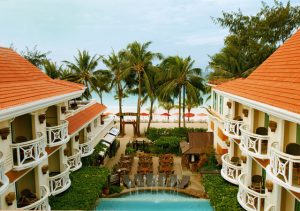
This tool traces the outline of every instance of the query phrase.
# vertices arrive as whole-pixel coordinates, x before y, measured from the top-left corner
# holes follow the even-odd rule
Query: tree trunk
[[[168,116],[168,123],[169,121],[170,113],[170,109],[167,110],[167,111],[169,115]]]
[[[181,87],[180,85],[179,92],[179,129],[181,126]]]
[[[185,114],[185,97],[186,93],[184,92],[186,92],[186,88],[184,84],[183,89],[183,100],[182,98],[183,102],[183,126],[186,127]]]
[[[120,122],[120,132],[121,136],[124,136],[125,132],[124,134],[125,131],[123,129],[123,124],[122,126],[123,118],[124,118],[122,114],[122,95],[123,95],[119,82],[118,85],[118,96],[119,106]]]
[[[188,113],[190,113],[191,109],[192,108],[188,108]],[[188,123],[190,119],[190,118],[189,116],[188,119]]]
[[[137,113],[136,123],[137,125],[137,136],[140,137],[140,114],[141,98],[141,90],[142,92],[141,88],[142,90],[141,83],[141,72],[139,72],[138,77],[138,81],[139,79],[138,84],[139,82],[138,91],[138,98]]]
[[[153,116],[153,107],[154,101],[153,100],[149,100],[151,101],[150,104],[150,108],[149,119],[147,128],[147,132],[149,130],[150,126]]]

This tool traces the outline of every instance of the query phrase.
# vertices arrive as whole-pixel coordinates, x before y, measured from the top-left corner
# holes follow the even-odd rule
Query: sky
[[[40,51],[51,51],[49,58],[59,63],[64,60],[73,61],[73,56],[80,50],[87,50],[92,54],[108,55],[114,49],[115,51],[125,48],[128,43],[135,41],[143,42],[152,40],[151,51],[160,52],[167,56],[171,55],[190,56],[195,60],[195,65],[204,69],[208,65],[209,55],[216,53],[222,48],[224,38],[228,32],[212,22],[211,17],[220,17],[223,11],[236,11],[240,8],[245,14],[255,14],[261,6],[260,0],[150,0],[43,0],[0,0],[0,46],[8,48],[11,44],[19,51],[24,50],[27,45],[31,50],[35,44]],[[291,0],[292,5],[299,4],[299,0]],[[266,0],[268,4],[274,0]]]

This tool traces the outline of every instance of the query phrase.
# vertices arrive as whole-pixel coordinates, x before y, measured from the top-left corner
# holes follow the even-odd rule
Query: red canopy
[[[197,115],[199,116],[206,116],[208,115],[204,113],[200,113],[200,114]]]
[[[172,116],[168,113],[162,113],[161,116]]]
[[[189,118],[195,116],[195,114],[193,113],[185,113],[185,115],[184,116]]]
[[[150,116],[148,115],[150,114],[144,112],[140,113],[140,116]]]

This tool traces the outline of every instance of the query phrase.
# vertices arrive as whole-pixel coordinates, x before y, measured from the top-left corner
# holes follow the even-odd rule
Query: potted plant
[[[229,101],[227,102],[227,106],[230,110],[232,106],[232,103]]]
[[[66,113],[66,106],[62,106],[61,109],[61,113],[64,114]]]
[[[38,116],[38,117],[40,124],[43,124],[46,118],[46,114],[42,114]]]
[[[246,163],[247,159],[247,157],[243,155],[240,156],[242,157],[240,157],[243,163]]]
[[[2,139],[3,140],[7,139],[8,136],[10,132],[10,128],[6,127],[8,128],[4,128],[0,129],[0,135]]]
[[[9,192],[5,197],[6,202],[8,206],[11,206],[15,200],[16,198],[16,196],[14,192]]]
[[[76,135],[75,137],[75,141],[78,142],[79,138],[79,135]]]
[[[269,127],[273,133],[274,132],[275,132],[277,128],[277,123],[274,121],[270,121],[269,123]]]
[[[43,165],[41,169],[43,174],[46,174],[48,170],[49,166],[48,168],[48,165]]]
[[[272,192],[273,188],[273,182],[270,180],[266,180],[265,185],[268,191],[271,192]]]
[[[67,156],[69,152],[69,150],[70,149],[66,148],[64,150],[64,155]]]
[[[249,113],[248,109],[243,109],[242,112],[246,118],[247,116],[248,118],[248,111]]]

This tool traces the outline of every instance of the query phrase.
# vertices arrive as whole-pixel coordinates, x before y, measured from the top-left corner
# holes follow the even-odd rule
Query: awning
[[[120,130],[116,128],[111,128],[111,131],[110,129],[109,134],[116,136],[118,136],[120,132]]]
[[[114,141],[116,137],[114,135],[108,134],[103,138],[103,140],[111,145]]]
[[[110,144],[106,142],[103,140],[102,140],[101,144],[105,145],[107,149],[108,148],[110,147]]]

